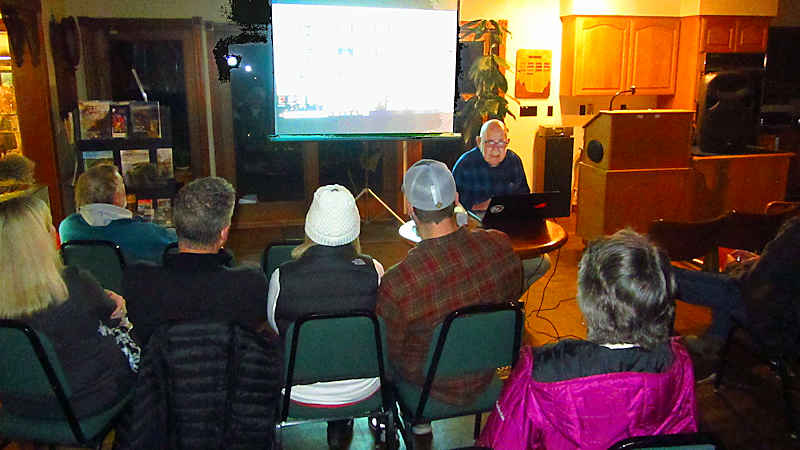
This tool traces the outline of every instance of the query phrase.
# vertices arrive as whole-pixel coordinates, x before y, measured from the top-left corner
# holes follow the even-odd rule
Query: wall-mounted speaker
[[[706,153],[725,154],[752,153],[752,149],[747,147],[755,145],[758,133],[763,76],[763,71],[755,70],[743,70],[708,73],[701,79],[698,95],[698,105],[697,126],[698,144],[701,150]]]

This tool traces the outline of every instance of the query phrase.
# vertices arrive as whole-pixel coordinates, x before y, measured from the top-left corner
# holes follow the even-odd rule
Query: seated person
[[[267,310],[269,323],[275,331],[283,335],[290,323],[307,314],[356,310],[374,310],[377,290],[384,268],[379,262],[361,253],[359,240],[360,226],[360,215],[354,198],[347,189],[339,185],[327,185],[317,189],[305,220],[305,242],[292,251],[293,261],[285,263],[275,270],[270,279]],[[343,406],[363,400],[376,393],[380,388],[380,378],[335,381],[292,387],[291,398],[294,402],[330,407]],[[352,438],[353,420],[328,422],[328,441],[331,448],[342,447]]]
[[[526,194],[530,191],[520,157],[507,147],[509,141],[506,127],[502,121],[494,119],[484,123],[476,140],[477,146],[463,154],[456,162],[453,168],[453,174],[459,196],[459,203],[469,210],[482,212],[487,209],[492,197],[500,195]],[[549,256],[544,256],[523,260],[524,277],[527,287],[531,285],[548,271],[551,265]]]
[[[480,135],[476,137],[476,147],[462,154],[453,167],[453,174],[459,195],[459,201],[466,209],[474,211],[484,211],[488,208],[491,198],[499,195],[526,194],[530,191],[520,157],[514,152],[507,148],[509,141],[506,127],[502,121],[494,119],[486,122],[481,126]]]
[[[707,306],[712,309],[712,323],[706,334],[698,339],[687,339],[687,345],[700,356],[712,359],[716,358],[733,325],[732,316],[748,323],[770,352],[777,353],[784,351],[796,353],[800,340],[800,304],[797,300],[800,293],[800,279],[797,275],[797,263],[800,259],[800,217],[793,217],[783,224],[776,235],[765,247],[762,253],[739,263],[729,266],[728,273],[716,273],[674,269],[678,285],[678,298],[689,303]]]
[[[521,294],[522,278],[521,264],[507,235],[497,230],[469,229],[457,225],[454,211],[457,199],[455,182],[446,165],[438,161],[423,159],[409,168],[405,175],[402,188],[418,232],[423,240],[410,250],[406,258],[386,272],[379,288],[376,311],[385,321],[389,360],[396,375],[419,386],[424,384],[425,375],[423,370],[435,327],[451,312],[470,305],[517,300]],[[491,382],[494,372],[439,379],[433,385],[430,395],[440,401],[456,405],[465,405],[474,401]],[[412,430],[417,434],[430,434],[430,424],[415,424]]]
[[[579,265],[577,298],[587,326],[587,341],[567,340],[537,348],[525,347],[477,443],[499,449],[566,448],[605,449],[617,441],[631,436],[688,432],[696,431],[696,404],[691,361],[684,347],[675,339],[670,339],[675,309],[675,283],[668,258],[642,236],[630,230],[624,230],[591,243],[585,251]]]
[[[60,223],[59,232],[62,243],[72,240],[106,240],[118,244],[128,264],[140,260],[160,263],[164,249],[167,245],[176,241],[175,232],[153,223],[145,222],[139,217],[134,218],[132,212],[126,209],[126,193],[123,181],[115,165],[101,164],[92,167],[79,176],[75,191],[75,201],[78,211],[70,215]]]
[[[235,190],[226,180],[216,177],[207,177],[190,182],[178,192],[173,210],[174,220],[177,232],[179,253],[167,256],[163,266],[145,262],[126,266],[123,279],[123,291],[129,302],[129,317],[135,325],[134,331],[144,349],[154,330],[160,325],[175,321],[233,321],[257,331],[266,323],[266,304],[267,282],[262,270],[254,267],[229,267],[230,254],[221,250],[228,237],[235,201]]]
[[[35,175],[34,177],[35,164],[32,160],[20,154],[14,153],[10,153],[0,158],[0,194],[21,190],[25,190],[31,187],[35,184]]]
[[[98,334],[98,323],[115,326],[124,315],[125,307],[123,298],[109,291],[104,291],[91,275],[75,267],[63,267],[56,246],[56,235],[49,209],[43,201],[30,197],[24,190],[0,196],[0,259],[4,270],[0,270],[0,284],[4,288],[0,302],[0,317],[23,321],[49,338],[63,369],[71,391],[71,403],[78,417],[90,416],[111,407],[130,391],[135,377],[124,354],[112,336]],[[63,417],[54,397],[49,401],[28,398],[20,399],[4,396],[2,406],[14,414],[39,418]]]

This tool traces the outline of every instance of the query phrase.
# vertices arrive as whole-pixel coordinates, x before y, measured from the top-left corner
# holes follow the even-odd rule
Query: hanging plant
[[[467,22],[460,26],[460,39],[470,38],[477,41],[484,40],[489,42],[489,52],[474,61],[468,72],[467,76],[473,83],[476,89],[475,94],[467,100],[456,113],[463,124],[463,136],[465,144],[472,145],[482,125],[486,120],[497,119],[504,121],[506,116],[516,117],[508,108],[508,98],[514,98],[507,95],[508,85],[505,73],[510,67],[509,63],[497,54],[500,46],[505,41],[505,36],[511,34],[506,27],[495,20],[480,19]]]

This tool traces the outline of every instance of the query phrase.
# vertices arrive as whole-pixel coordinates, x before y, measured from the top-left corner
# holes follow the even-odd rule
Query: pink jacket
[[[517,449],[606,449],[617,441],[635,436],[697,431],[697,416],[692,363],[685,348],[674,339],[671,343],[674,359],[670,369],[663,373],[642,373],[630,372],[612,373],[547,383],[538,382],[532,379],[533,358],[530,347],[522,348],[519,360],[483,430],[477,444],[490,447],[496,450]]]

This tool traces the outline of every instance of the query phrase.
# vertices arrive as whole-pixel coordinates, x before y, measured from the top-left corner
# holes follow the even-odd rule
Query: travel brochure
[[[114,165],[114,156],[113,151],[109,150],[105,150],[101,151],[88,151],[82,152],[83,165],[84,171],[96,165],[103,164],[107,164]]]
[[[157,173],[160,178],[174,178],[173,162],[172,153],[172,147],[168,148],[158,148],[156,152],[157,169]]]
[[[78,102],[78,118],[80,126],[80,140],[108,139],[113,138],[161,138],[161,129],[160,110],[158,102],[142,102],[138,101],[124,102],[115,102],[103,100],[88,100]]]
[[[122,175],[127,185],[136,184],[138,183],[130,183],[131,177],[138,172],[146,171],[146,166],[150,164],[149,150],[145,149],[120,150],[120,158]]]

